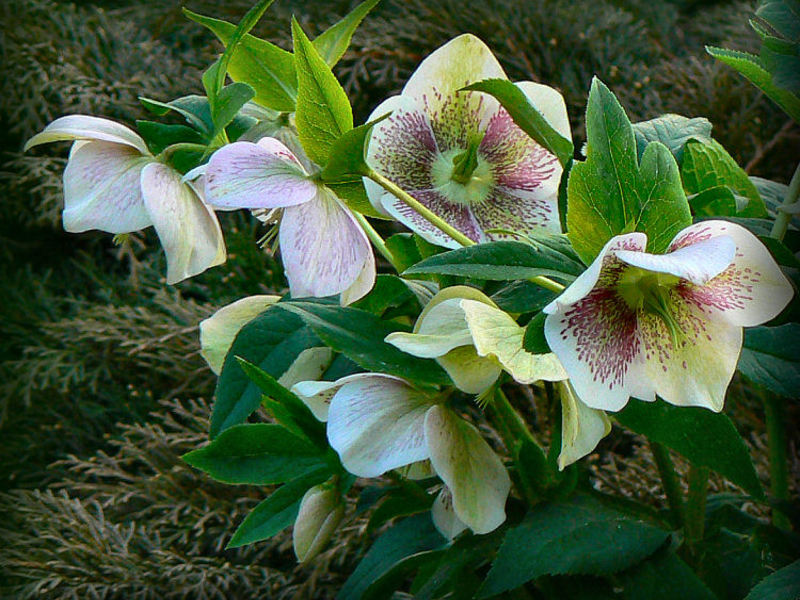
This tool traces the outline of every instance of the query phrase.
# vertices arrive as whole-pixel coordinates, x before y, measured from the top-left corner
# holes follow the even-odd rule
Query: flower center
[[[464,206],[472,206],[484,202],[488,197],[494,182],[494,178],[489,164],[481,155],[478,149],[483,136],[483,132],[471,138],[466,149],[452,149],[438,155],[432,164],[432,177],[436,190],[452,203]]]
[[[681,279],[677,276],[666,273],[648,271],[637,267],[629,267],[621,274],[616,290],[630,308],[636,311],[640,310],[658,317],[665,326],[669,334],[673,347],[677,349],[680,342],[686,338],[686,334],[683,330],[678,320],[671,309],[672,301],[670,297],[672,290]]]

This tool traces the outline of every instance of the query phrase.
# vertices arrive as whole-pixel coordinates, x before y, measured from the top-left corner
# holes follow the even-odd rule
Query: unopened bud
[[[304,563],[315,557],[329,540],[342,519],[344,512],[344,508],[338,488],[335,484],[328,482],[309,489],[302,499],[298,515],[294,524],[293,537],[293,543],[295,554],[299,562]]]

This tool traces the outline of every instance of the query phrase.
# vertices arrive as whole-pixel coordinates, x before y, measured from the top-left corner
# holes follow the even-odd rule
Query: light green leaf
[[[778,327],[757,327],[747,329],[738,368],[749,380],[765,387],[770,391],[789,398],[797,396],[800,389],[800,325],[792,322]]]
[[[293,19],[292,26],[295,59],[298,79],[298,92],[295,119],[298,136],[305,152],[311,160],[320,165],[327,164],[334,142],[353,127],[352,111],[346,94],[329,67],[301,29],[297,21]]]
[[[747,596],[745,600],[787,600],[800,597],[800,559],[771,574],[754,587]]]
[[[355,181],[360,181],[362,177],[369,169],[365,157],[365,146],[372,128],[378,123],[388,117],[390,113],[387,114],[343,133],[331,146],[330,159],[321,172],[322,180],[327,183],[339,183]]]
[[[641,159],[646,147],[650,142],[659,141],[667,147],[680,165],[682,159],[684,146],[688,140],[693,138],[702,140],[709,139],[711,135],[712,125],[708,119],[702,117],[690,118],[675,114],[666,114],[653,119],[632,124],[636,141],[638,158]]]
[[[730,187],[723,185],[719,185],[703,190],[688,197],[689,203],[693,213],[696,217],[735,216],[739,207],[745,207],[750,200],[734,194]]]
[[[342,19],[330,27],[312,42],[319,54],[330,67],[334,66],[343,55],[349,46],[354,32],[365,17],[381,0],[365,0]]]
[[[204,472],[217,481],[234,484],[266,485],[285,482],[325,466],[324,455],[312,445],[296,436],[280,425],[263,423],[249,423],[234,426],[224,431],[207,445],[183,455],[182,459],[190,465]]]

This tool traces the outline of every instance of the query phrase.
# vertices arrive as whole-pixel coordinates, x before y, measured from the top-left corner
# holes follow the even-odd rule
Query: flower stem
[[[670,509],[672,523],[674,527],[679,528],[684,522],[684,510],[682,497],[682,493],[678,477],[668,451],[663,445],[657,442],[650,441],[650,448],[658,470]]]
[[[771,493],[777,500],[789,500],[789,485],[785,415],[785,406],[781,398],[765,394],[763,398],[767,431]],[[790,529],[790,523],[787,516],[773,508],[772,513],[772,521],[775,526],[784,529]]]
[[[779,240],[783,240],[787,230],[791,218],[791,214],[781,209],[780,208],[786,208],[798,202],[800,198],[800,163],[796,169],[790,182],[788,191],[778,211],[770,233],[770,236]]]
[[[373,245],[384,258],[392,265],[395,270],[399,274],[402,270],[396,261],[394,257],[386,245],[383,239],[362,214],[355,211],[353,211],[353,215],[362,228]]]
[[[685,511],[685,535],[687,543],[690,547],[702,541],[704,533],[705,510],[708,486],[709,468],[691,465],[688,476],[688,496]]]
[[[541,287],[557,293],[561,293],[565,288],[565,286],[554,281],[544,276],[534,276],[527,280]]]
[[[539,445],[533,437],[522,418],[513,407],[501,389],[497,386],[494,396],[494,401],[491,405],[507,430],[512,435],[515,440],[527,439],[532,442]],[[509,449],[513,449],[513,445]]]

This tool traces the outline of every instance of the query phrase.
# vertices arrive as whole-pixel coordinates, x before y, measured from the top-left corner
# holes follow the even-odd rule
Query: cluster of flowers
[[[630,397],[652,402],[657,395],[672,404],[720,411],[742,347],[742,328],[768,322],[786,306],[794,291],[765,247],[751,233],[734,223],[704,220],[679,232],[663,255],[646,253],[647,235],[638,231],[612,237],[587,269],[545,308],[545,336],[552,353],[533,354],[523,349],[523,328],[482,293],[465,285],[441,289],[425,307],[411,333],[393,333],[385,340],[410,355],[436,359],[463,393],[481,395],[494,385],[503,370],[519,383],[558,382],[563,410],[560,469],[590,453],[612,426],[606,412],[622,410]],[[172,284],[225,261],[225,246],[214,210],[246,209],[269,212],[267,221],[278,224],[280,250],[293,298],[339,295],[343,306],[367,295],[375,282],[375,261],[368,236],[353,211],[315,176],[318,169],[288,137],[233,142],[215,151],[206,164],[184,176],[151,154],[142,138],[122,125],[89,116],[69,116],[58,119],[28,142],[28,147],[57,140],[75,140],[64,176],[65,197],[64,228],[74,232],[99,229],[120,235],[154,225],[168,259],[167,281]],[[402,91],[376,108],[371,119],[391,114],[373,127],[366,162],[476,243],[561,231],[557,195],[563,168],[556,157],[524,133],[492,96],[459,90],[475,81],[507,77],[489,49],[477,38],[467,35],[454,39],[424,60]],[[478,533],[490,532],[502,523],[511,482],[503,464],[475,427],[450,409],[444,399],[389,374],[361,373],[335,381],[301,381],[292,387],[321,421],[326,421],[328,438],[348,472],[368,478],[405,466],[410,477],[437,474],[445,484],[432,510],[437,526],[451,538],[467,527]],[[226,308],[202,325],[204,352],[218,370],[237,330],[273,300],[256,297]],[[364,187],[375,209],[437,245],[455,249],[460,245],[397,197],[367,179]],[[554,88],[522,81],[516,85],[559,134],[571,138],[564,100]],[[317,489],[307,495],[306,511],[322,497]]]

